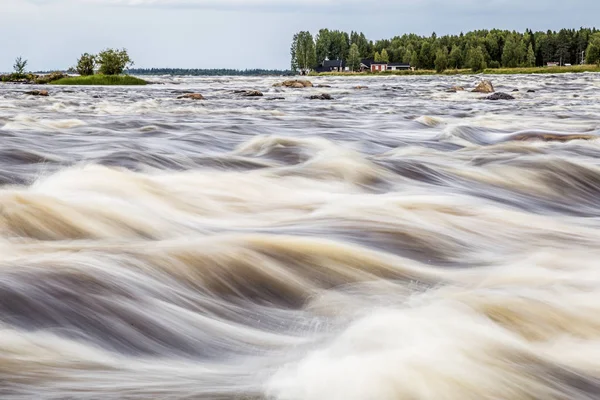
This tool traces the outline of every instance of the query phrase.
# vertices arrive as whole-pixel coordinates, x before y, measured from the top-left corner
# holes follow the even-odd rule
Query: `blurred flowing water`
[[[600,74],[559,75],[491,77],[497,90],[514,94],[513,101],[484,101],[479,93],[445,91],[454,84],[472,88],[479,77],[318,77],[312,83],[331,87],[292,89],[272,87],[283,78],[152,77],[153,85],[142,87],[49,87],[48,98],[24,95],[31,87],[0,84],[0,399],[194,399],[363,400],[600,399],[600,140]],[[261,89],[265,96],[251,99],[233,92],[242,89]],[[176,99],[185,92],[202,92],[206,101]],[[308,95],[330,93],[332,101],[308,100]]]

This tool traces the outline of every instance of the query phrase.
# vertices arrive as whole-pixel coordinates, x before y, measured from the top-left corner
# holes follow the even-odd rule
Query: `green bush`
[[[77,73],[82,76],[86,76],[93,75],[96,64],[96,56],[88,54],[89,53],[84,53],[79,59],[76,68]]]
[[[130,58],[128,54],[126,49],[118,50],[110,49],[106,49],[98,54],[96,61],[100,66],[99,72],[104,75],[118,75],[122,73],[127,68],[134,64]]]

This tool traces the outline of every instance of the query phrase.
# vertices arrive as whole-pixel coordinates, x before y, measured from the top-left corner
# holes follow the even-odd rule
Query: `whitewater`
[[[480,76],[311,77],[314,87],[299,89],[272,86],[282,77],[150,77],[151,85],[140,87],[47,87],[50,97],[27,96],[28,86],[0,83],[0,398],[4,400],[236,399],[257,400],[600,400],[600,139],[600,74],[489,76],[497,90],[515,96],[511,101],[487,101],[481,93],[447,91],[451,86],[475,87]],[[261,90],[263,97],[244,97],[236,90]],[[176,98],[190,92],[203,94],[203,101]],[[308,96],[329,93],[333,100],[310,100]]]

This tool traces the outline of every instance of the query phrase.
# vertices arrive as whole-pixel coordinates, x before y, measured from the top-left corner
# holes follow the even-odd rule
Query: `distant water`
[[[49,87],[50,98],[25,96],[26,86],[0,84],[0,398],[4,400],[126,399],[427,400],[583,400],[600,399],[600,140],[543,141],[570,134],[592,139],[600,134],[600,74],[491,77],[497,90],[514,94],[516,101],[482,101],[482,94],[444,91],[453,85],[473,87],[478,77],[407,77],[313,78],[313,83],[332,87],[297,90],[271,87],[279,78],[149,78],[158,84],[142,87]],[[205,101],[176,100],[186,91],[203,93]],[[259,89],[265,97],[243,98],[233,90]],[[307,100],[307,95],[331,93],[333,101]]]

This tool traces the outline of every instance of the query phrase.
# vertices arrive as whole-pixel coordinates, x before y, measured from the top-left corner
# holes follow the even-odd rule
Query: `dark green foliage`
[[[381,58],[383,51],[387,51],[390,62],[408,62],[419,69],[434,69],[438,51],[444,47],[448,49],[448,69],[469,69],[472,62],[468,56],[470,49],[480,49],[476,57],[482,55],[484,65],[494,66],[501,65],[513,67],[545,66],[547,62],[558,62],[576,64],[582,63],[582,54],[587,55],[587,62],[595,61],[595,43],[591,48],[591,59],[586,52],[594,35],[600,33],[594,28],[582,28],[578,30],[564,29],[559,31],[533,32],[529,29],[522,33],[504,30],[479,30],[457,35],[435,36],[425,37],[414,34],[407,34],[389,39],[377,40],[374,44],[366,39],[363,34],[352,32],[350,36],[350,44],[356,43],[362,58],[374,58],[376,54]],[[322,29],[317,36],[316,44],[317,62],[326,59],[348,59],[346,40],[349,36],[341,32]]]
[[[445,71],[448,67],[448,52],[447,48],[443,47],[437,51],[435,61],[435,70],[439,73]]]
[[[104,75],[117,75],[122,74],[124,70],[133,65],[133,63],[128,54],[126,49],[119,50],[111,49],[106,49],[98,54],[96,60],[99,65],[100,65],[99,72]]]
[[[15,73],[18,77],[25,77],[25,69],[28,62],[27,60],[23,60],[22,57],[18,57],[15,61],[15,63],[13,66]]]
[[[475,48],[471,48],[468,53],[467,58],[467,64],[470,69],[474,72],[480,72],[487,68],[483,50],[480,46]]]
[[[90,75],[92,76],[70,77],[62,79],[49,83],[55,85],[146,85],[147,82],[139,78],[127,75]]]
[[[88,54],[89,53],[84,53],[79,59],[76,68],[77,73],[83,76],[93,75],[96,63],[96,56]]]

